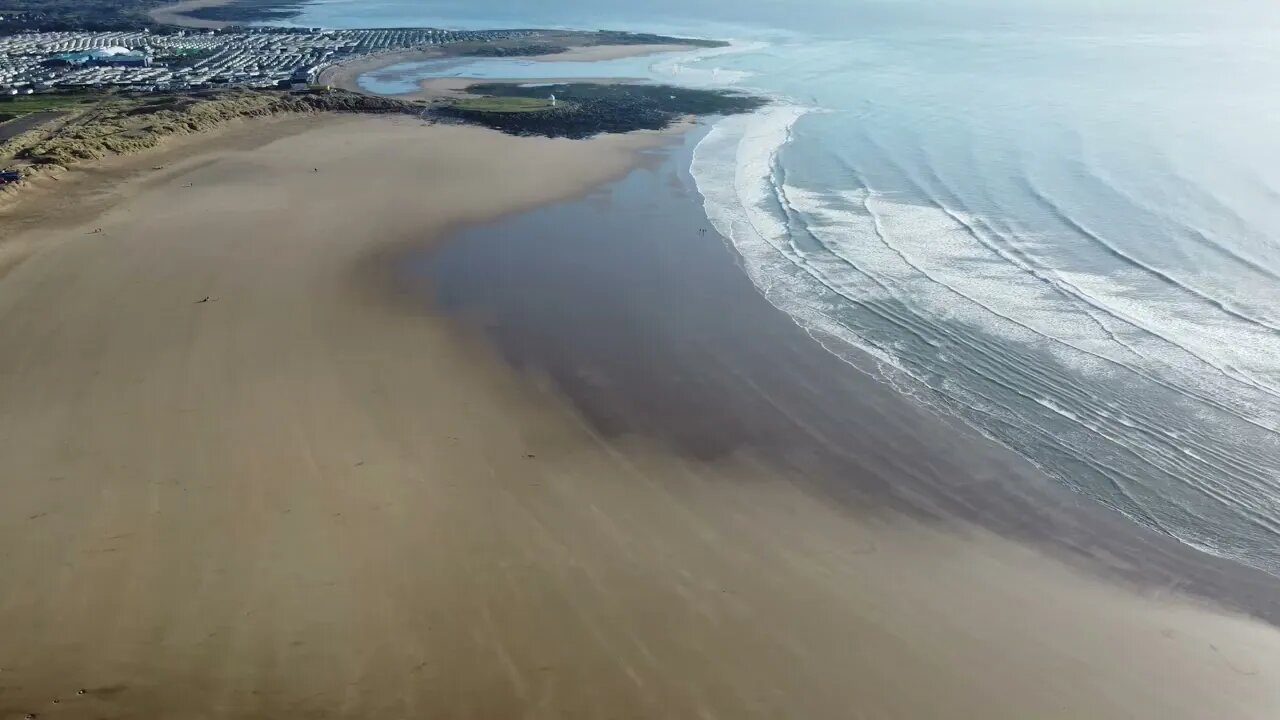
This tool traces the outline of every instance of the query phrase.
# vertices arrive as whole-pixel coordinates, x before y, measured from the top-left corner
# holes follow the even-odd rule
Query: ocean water
[[[1274,129],[1280,114],[1280,4],[1240,0],[1222,2],[1062,0],[834,0],[742,3],[719,0],[583,0],[432,2],[428,0],[323,0],[307,6],[298,24],[323,26],[602,27],[734,39],[731,50],[552,68],[513,60],[402,67],[365,79],[370,89],[393,90],[413,73],[511,77],[621,76],[739,87],[776,98],[768,110],[719,122],[696,149],[692,169],[711,221],[736,249],[760,291],[837,354],[869,353],[886,382],[1012,448],[1073,489],[1193,546],[1280,574],[1280,136]]]

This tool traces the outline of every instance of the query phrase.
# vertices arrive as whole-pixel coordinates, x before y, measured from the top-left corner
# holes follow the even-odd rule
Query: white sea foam
[[[1138,370],[1171,384],[1232,397],[1260,426],[1280,428],[1278,408],[1249,401],[1260,392],[1269,397],[1280,358],[1280,336],[1263,326],[1227,315],[1182,286],[1154,282],[1137,268],[1111,267],[1106,274],[1057,268],[1052,250],[1071,244],[1069,237],[999,236],[984,229],[981,220],[968,213],[919,202],[905,202],[864,190],[823,193],[787,186],[781,189],[789,207],[803,219],[805,229],[821,242],[830,257],[809,260],[827,285],[841,294],[904,302],[931,318],[962,323],[1009,340],[1037,346],[1077,372],[1111,375],[1118,369]]]
[[[672,55],[665,55],[650,65],[649,70],[655,78],[684,85],[708,87],[737,85],[752,76],[750,72],[737,70],[729,70],[716,66],[703,67],[708,60],[752,51],[764,48],[768,44],[761,42],[735,41],[726,46],[701,49]]]
[[[764,296],[838,356],[846,357],[842,347],[830,346],[827,337],[859,348],[880,363],[881,377],[894,384],[894,358],[879,347],[865,342],[834,319],[835,308],[823,299],[822,286],[803,269],[807,261],[805,252],[793,244],[777,207],[778,200],[771,177],[778,152],[789,142],[794,123],[815,109],[796,105],[776,104],[752,114],[732,116],[719,121],[695,149],[690,169],[704,202],[704,208],[713,227],[732,244],[742,258],[745,272]],[[911,386],[899,386],[902,393],[915,394]]]
[[[790,297],[775,291],[774,284],[795,275],[794,262],[782,248],[788,243],[785,224],[763,205],[769,200],[771,167],[777,152],[788,140],[791,127],[805,112],[804,108],[779,104],[753,114],[734,116],[721,120],[695,148],[691,169],[710,221],[720,234],[730,240],[746,260],[746,269],[754,283],[775,303],[786,301]]]
[[[938,321],[967,324],[1008,340],[1037,345],[1077,371],[1109,374],[1120,368],[1139,368],[1181,384],[1227,393],[1242,382],[1247,390],[1267,389],[1280,361],[1280,337],[1262,326],[1228,318],[1172,285],[1153,288],[1141,270],[1112,267],[1106,275],[1056,268],[1048,253],[1065,238],[999,235],[984,228],[980,217],[925,202],[908,202],[861,188],[835,192],[811,190],[790,185],[775,187],[773,162],[803,109],[782,105],[751,116],[731,118],[717,125],[696,150],[692,169],[711,221],[739,250],[754,281],[774,303],[807,323],[826,329],[807,298],[791,297],[783,288],[795,294],[833,292],[855,301],[893,300]],[[783,214],[784,209],[796,215],[821,249],[807,252],[795,247]],[[1253,419],[1268,428],[1280,427],[1275,409],[1258,407]],[[1131,292],[1134,287],[1145,287],[1141,297]]]
[[[1048,442],[1070,457],[1085,458],[1115,483],[1115,495],[1105,495],[1060,474],[1064,481],[1147,524],[1204,548],[1203,538],[1181,514],[1191,505],[1206,515],[1198,521],[1223,528],[1245,516],[1262,528],[1274,525],[1269,498],[1277,489],[1265,458],[1280,457],[1275,431],[1280,425],[1280,405],[1265,393],[1268,370],[1280,359],[1280,338],[1246,321],[1225,319],[1175,285],[1153,285],[1140,268],[1111,268],[1107,275],[1057,268],[1050,251],[1067,239],[997,232],[972,214],[915,198],[911,201],[866,190],[816,191],[780,182],[779,154],[806,108],[777,104],[755,114],[728,118],[715,126],[695,150],[691,168],[711,223],[742,256],[744,269],[766,298],[821,341],[832,337],[872,354],[886,380],[914,397],[974,421],[979,430],[992,434],[977,417],[997,421],[1010,429],[993,438],[1027,452]],[[859,309],[897,327],[872,338],[849,323],[849,311]],[[1187,482],[1179,501],[1157,486],[1132,481],[1144,473],[1164,473]],[[1098,382],[1168,391],[1159,399],[1098,393]],[[1009,352],[1019,346],[1050,354],[1050,365]],[[1268,567],[1270,563],[1256,554],[1219,548],[1215,551]],[[1240,451],[1246,446],[1262,454],[1256,463]],[[937,364],[956,365],[955,372],[938,372]]]

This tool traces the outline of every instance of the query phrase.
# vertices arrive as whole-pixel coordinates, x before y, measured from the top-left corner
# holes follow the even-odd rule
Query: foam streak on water
[[[810,189],[790,183],[781,154],[805,110],[779,105],[749,117],[731,118],[718,124],[696,150],[692,169],[711,221],[742,255],[746,270],[768,299],[820,337],[840,339],[879,358],[885,379],[941,410],[960,416],[1077,489],[1148,525],[1202,548],[1275,571],[1280,569],[1279,443],[1280,403],[1275,387],[1280,341],[1264,309],[1236,303],[1230,292],[1190,273],[1177,275],[1134,256],[1074,218],[1025,178],[1026,191],[1061,225],[1057,234],[1021,230],[1008,220],[982,217],[966,209],[935,175],[898,196],[870,190],[862,183],[847,189]]]

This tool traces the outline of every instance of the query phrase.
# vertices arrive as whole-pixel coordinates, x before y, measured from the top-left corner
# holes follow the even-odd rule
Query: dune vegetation
[[[25,175],[53,168],[65,168],[82,161],[135,152],[157,146],[167,137],[202,132],[239,118],[271,116],[288,113],[333,112],[385,113],[413,113],[422,109],[402,101],[341,91],[316,90],[298,93],[272,91],[228,90],[212,92],[134,95],[103,94],[65,103],[61,106],[66,112],[48,122],[10,138],[0,146],[0,164],[18,167]]]

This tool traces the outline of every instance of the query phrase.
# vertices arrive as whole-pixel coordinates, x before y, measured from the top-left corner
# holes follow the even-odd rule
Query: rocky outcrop
[[[658,85],[575,83],[548,86],[528,87],[512,84],[474,84],[466,89],[469,94],[482,96],[546,98],[553,93],[557,99],[557,107],[517,112],[480,110],[466,103],[440,103],[432,108],[431,114],[438,119],[476,124],[514,135],[536,135],[552,137],[584,138],[603,133],[618,133],[644,129],[651,130],[664,129],[683,116],[726,115],[753,111],[766,103],[763,98],[725,91],[692,89]]]

